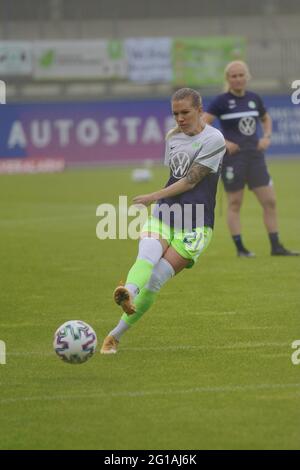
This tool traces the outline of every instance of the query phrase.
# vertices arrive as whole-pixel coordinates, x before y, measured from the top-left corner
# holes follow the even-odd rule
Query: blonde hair
[[[245,61],[240,60],[236,60],[227,64],[224,70],[224,76],[225,80],[224,91],[227,92],[229,91],[230,87],[229,88],[228,77],[231,67],[238,65],[242,67],[245,71],[246,75],[246,79],[250,81],[251,77],[250,71],[248,66]]]
[[[195,108],[201,108],[202,110],[202,98],[200,94],[200,93],[193,89],[189,88],[181,88],[176,91],[172,96],[171,101],[179,101],[185,99],[190,98],[192,102],[192,106]],[[181,131],[178,125],[167,132],[166,136],[166,140],[171,137],[171,136],[181,132]]]

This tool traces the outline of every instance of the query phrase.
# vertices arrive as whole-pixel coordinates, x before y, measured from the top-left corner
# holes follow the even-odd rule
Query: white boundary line
[[[127,398],[134,397],[159,396],[196,394],[207,393],[223,393],[246,392],[256,392],[260,390],[264,390],[266,391],[271,390],[300,389],[300,383],[292,383],[288,384],[276,384],[224,385],[212,387],[196,387],[188,389],[162,390],[142,390],[132,391],[110,392],[103,392],[88,394],[78,394],[42,396],[19,397],[11,398],[6,398],[0,399],[0,404],[6,404],[19,402],[42,401],[72,400],[76,400],[86,398],[94,399],[113,398],[123,397]]]
[[[0,222],[0,227],[11,227],[21,225],[40,223],[51,223],[55,221],[63,221],[68,222],[79,219],[89,218],[92,220],[93,217],[95,217],[93,213],[89,213],[85,214],[70,214],[49,216],[39,217],[30,217],[23,219],[2,219]]]
[[[204,310],[199,312],[197,311],[192,311],[188,314],[190,315],[203,316],[224,315],[235,315],[242,314],[242,312],[232,311],[224,311],[222,312],[218,311],[214,311]]]
[[[166,351],[189,350],[224,350],[247,349],[252,349],[272,347],[290,347],[290,343],[266,343],[239,343],[226,345],[222,346],[215,345],[209,346],[211,345],[183,345],[159,347],[126,347],[122,348],[122,351]]]
[[[290,347],[290,343],[286,342],[282,343],[277,343],[241,343],[231,344],[223,346],[213,345],[184,345],[148,347],[125,347],[120,351],[158,351],[156,352],[165,351],[170,351],[193,350],[225,350],[246,349],[275,348]],[[27,351],[23,352],[19,351],[17,352],[8,352],[6,356],[41,356],[39,357],[55,356],[54,352],[50,352]]]

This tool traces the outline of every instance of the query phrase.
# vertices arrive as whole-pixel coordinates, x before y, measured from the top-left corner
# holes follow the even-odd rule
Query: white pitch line
[[[224,393],[247,392],[256,392],[260,390],[269,390],[300,389],[300,383],[292,383],[290,384],[266,384],[234,385],[226,385],[211,387],[196,387],[188,389],[160,390],[140,390],[132,391],[110,392],[101,392],[89,394],[59,395],[33,396],[9,398],[0,399],[0,404],[6,404],[19,402],[42,401],[76,400],[81,399],[96,399],[125,397],[126,398],[134,397],[157,396],[182,395],[208,393]]]
[[[79,219],[88,218],[93,219],[91,218],[95,217],[93,212],[88,214],[81,214],[63,215],[59,215],[43,217],[29,217],[25,219],[2,219],[0,222],[0,227],[10,227],[27,224],[29,225],[32,223],[51,223],[55,221],[61,221],[70,222],[71,220],[75,220]]]
[[[53,352],[15,352],[10,352],[6,353],[6,356],[13,356],[18,357],[25,356],[23,357],[32,356],[37,356],[44,357],[56,355],[55,354],[54,350]]]
[[[276,330],[284,328],[282,327],[284,326],[273,325],[271,326],[247,326],[241,327],[227,328],[223,328],[227,331],[235,331],[244,330],[242,331],[251,330],[263,330],[276,329]]]
[[[290,343],[239,343],[235,344],[231,344],[223,346],[213,345],[212,346],[206,345],[180,345],[160,347],[125,347],[120,351],[154,351],[158,352],[165,351],[171,351],[194,350],[208,350],[212,351],[219,350],[251,349],[287,347],[290,347]],[[20,351],[16,352],[7,352],[6,356],[38,356],[42,357],[53,356],[55,352],[49,352],[27,351],[23,352]]]
[[[59,271],[66,272],[71,272],[75,271],[73,272],[83,271],[84,269],[84,267],[62,267],[57,269],[61,270]]]
[[[125,347],[121,349],[124,351],[166,351],[189,350],[220,350],[243,349],[253,349],[269,347],[290,347],[290,343],[238,343],[236,344],[232,344],[221,346],[215,345],[211,346],[205,345],[183,345],[159,347]]]
[[[199,312],[190,312],[189,315],[194,315],[207,316],[211,316],[236,315],[241,314],[240,312],[232,311],[211,311],[206,310]]]
[[[266,353],[268,352],[262,353],[261,351],[260,355],[261,357],[274,358],[289,358],[291,357],[291,353],[290,352],[280,353]]]

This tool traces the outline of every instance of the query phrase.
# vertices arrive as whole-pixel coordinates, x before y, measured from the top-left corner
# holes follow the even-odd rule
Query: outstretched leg
[[[159,291],[166,282],[177,273],[187,266],[189,261],[180,255],[170,246],[166,251],[163,258],[161,258],[154,268],[147,284],[139,292],[134,301],[135,309],[135,313],[130,315],[124,313],[121,318],[118,324],[109,334],[105,339],[100,353],[107,354],[116,353],[118,344],[122,335],[134,324],[141,318],[146,311],[148,311],[154,302]]]
[[[139,243],[139,249],[137,258],[130,270],[128,274],[125,286],[120,284],[115,290],[113,296],[116,303],[122,307],[123,311],[130,315],[135,313],[134,299],[146,284],[150,278],[153,268],[158,262],[162,256],[168,245],[165,240],[160,240],[155,237],[148,236],[142,238]]]

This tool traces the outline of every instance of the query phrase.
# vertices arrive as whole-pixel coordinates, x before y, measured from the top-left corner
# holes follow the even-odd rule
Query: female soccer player
[[[243,61],[233,61],[226,66],[225,75],[228,91],[216,97],[209,107],[204,116],[205,121],[210,125],[216,117],[220,120],[222,131],[225,137],[227,151],[223,161],[222,172],[222,177],[228,200],[228,209],[227,218],[230,232],[236,247],[238,256],[251,257],[256,255],[245,248],[241,234],[240,213],[244,192],[245,183],[253,191],[262,207],[264,221],[269,237],[271,245],[271,254],[287,256],[300,254],[289,251],[283,247],[279,240],[276,210],[276,202],[274,188],[266,164],[263,152],[269,148],[272,130],[271,116],[267,113],[260,96],[246,89],[250,75],[248,67]],[[259,139],[257,130],[260,122],[262,126],[263,136]]]
[[[165,162],[170,168],[170,177],[165,187],[152,193],[135,197],[133,202],[147,206],[155,202],[154,210],[142,230],[139,245],[138,256],[128,274],[125,286],[118,286],[114,292],[114,301],[121,306],[124,312],[118,324],[105,339],[100,352],[106,354],[116,353],[121,336],[149,309],[162,286],[171,278],[185,268],[191,267],[209,244],[214,226],[214,215],[215,199],[221,161],[226,149],[223,135],[216,129],[204,123],[202,119],[202,99],[197,91],[185,87],[172,95],[172,110],[177,126],[168,133],[166,139]]]

